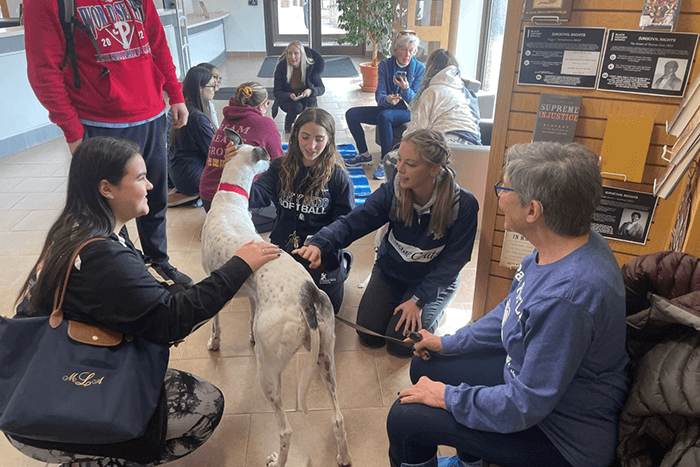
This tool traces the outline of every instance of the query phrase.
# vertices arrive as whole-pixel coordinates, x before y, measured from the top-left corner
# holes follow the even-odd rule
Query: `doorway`
[[[335,0],[264,0],[265,18],[266,51],[268,56],[279,56],[287,45],[294,40],[298,40],[303,44],[312,48],[322,55],[364,55],[364,46],[339,45],[337,39],[344,36],[345,32],[338,27],[338,9]]]

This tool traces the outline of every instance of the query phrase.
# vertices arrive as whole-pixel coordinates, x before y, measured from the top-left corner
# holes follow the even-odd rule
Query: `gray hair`
[[[417,35],[413,34],[402,34],[398,33],[392,42],[390,50],[392,55],[394,55],[396,50],[402,47],[406,47],[412,43],[415,45],[416,51],[416,56],[420,45],[420,40]]]
[[[503,173],[519,198],[520,205],[524,206],[534,199],[542,205],[545,223],[555,234],[571,237],[584,235],[590,231],[593,214],[599,203],[603,191],[599,157],[591,150],[578,143],[565,144],[550,142],[516,144],[508,149]]]

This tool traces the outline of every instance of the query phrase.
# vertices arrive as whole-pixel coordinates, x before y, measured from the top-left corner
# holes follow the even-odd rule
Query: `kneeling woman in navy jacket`
[[[404,334],[421,329],[434,331],[441,316],[455,295],[459,282],[459,272],[470,259],[477,227],[478,203],[473,195],[456,184],[453,171],[449,166],[451,156],[443,135],[433,130],[421,129],[404,136],[398,154],[397,174],[393,182],[384,183],[361,205],[323,229],[311,239],[310,244],[293,252],[310,261],[312,267],[320,263],[322,256],[338,248],[342,248],[388,223],[388,229],[382,240],[369,283],[358,308],[357,324],[384,335],[403,339]],[[376,348],[386,340],[358,331],[361,343]],[[404,356],[412,355],[409,347],[387,341],[387,350],[391,353]]]

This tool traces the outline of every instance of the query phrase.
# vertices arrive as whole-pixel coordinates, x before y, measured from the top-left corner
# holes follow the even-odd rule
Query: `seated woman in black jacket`
[[[62,308],[66,319],[93,324],[100,324],[127,335],[164,345],[183,339],[215,315],[229,301],[251,274],[264,264],[278,257],[282,250],[266,242],[249,243],[240,248],[231,259],[207,278],[185,290],[178,286],[167,287],[150,274],[141,255],[129,240],[118,235],[125,222],[148,213],[147,192],[154,187],[148,180],[144,161],[135,143],[110,137],[96,137],[85,140],[74,152],[69,171],[66,205],[49,232],[41,254],[20,293],[18,316],[48,316],[52,310],[54,291],[70,267],[71,271]],[[167,410],[165,442],[149,465],[163,464],[184,456],[201,446],[212,434],[223,414],[223,395],[214,385],[198,377],[180,370],[168,369],[164,376]],[[67,465],[78,460],[95,460],[95,465],[106,467],[130,465],[118,459],[81,453],[79,447],[69,452],[59,448],[36,447],[8,437],[12,444],[26,455],[50,463]],[[90,238],[103,238],[84,246],[74,264],[68,260],[78,247]],[[100,446],[90,445],[92,453]]]
[[[285,121],[285,132],[289,133],[296,118],[306,107],[317,107],[317,97],[323,95],[325,90],[321,77],[324,67],[324,61],[321,55],[312,49],[304,46],[298,41],[293,41],[287,47],[280,57],[276,66],[274,74],[274,91],[275,101],[272,113],[274,119],[279,108],[286,112]]]

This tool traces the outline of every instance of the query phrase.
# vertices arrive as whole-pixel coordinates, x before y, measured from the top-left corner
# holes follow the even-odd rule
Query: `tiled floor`
[[[195,453],[171,465],[181,467],[249,467],[265,465],[265,457],[279,447],[277,424],[258,383],[252,345],[248,339],[248,299],[234,299],[224,308],[222,316],[223,332],[221,349],[217,352],[207,351],[208,326],[204,327],[171,352],[171,366],[203,376],[221,388],[226,398],[225,416],[212,438]],[[11,315],[12,305],[45,240],[46,231],[61,209],[65,197],[66,179],[70,157],[63,138],[0,159],[0,314]],[[408,360],[389,356],[384,349],[372,350],[360,346],[353,330],[341,324],[336,324],[336,359],[340,403],[346,422],[350,450],[354,467],[386,467],[388,443],[385,428],[386,415],[399,390],[409,385]],[[336,466],[329,398],[317,374],[308,394],[309,415],[305,415],[295,406],[298,375],[307,355],[303,348],[290,363],[283,376],[283,401],[294,431],[288,467]],[[197,237],[206,216],[202,208],[171,208],[166,217],[171,262],[197,280],[204,278],[200,260],[201,241]],[[327,90],[318,103],[336,118],[337,143],[352,142],[344,118],[344,112],[350,106],[374,104],[373,94],[360,92],[358,78],[324,78]],[[351,277],[347,280],[342,315],[354,319],[362,293],[358,285],[367,277],[373,261],[372,234],[349,247],[355,256]],[[472,261],[464,268],[459,291],[439,329],[439,333],[448,333],[470,320],[476,262],[476,250]],[[272,78],[260,79],[255,77],[263,58],[259,57],[229,59],[219,68],[224,77],[224,86],[236,86],[244,81],[255,80],[272,87]],[[0,466],[5,467],[35,467],[45,465],[18,454],[0,435]],[[368,140],[376,159],[379,154],[372,129],[368,129]],[[281,130],[284,116],[281,111],[276,120]],[[226,102],[216,101],[219,112]],[[374,167],[365,169],[370,179]],[[376,189],[378,182],[370,180]]]

